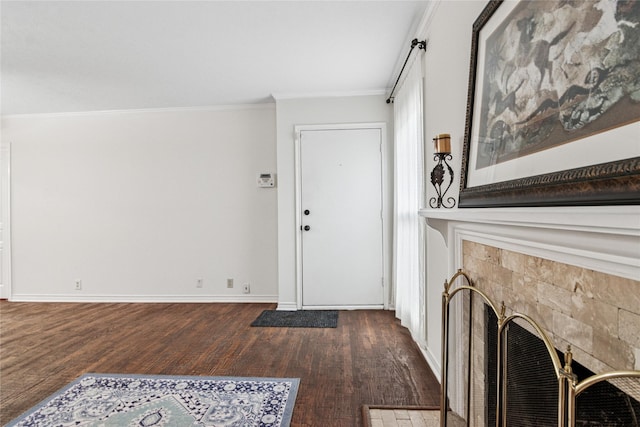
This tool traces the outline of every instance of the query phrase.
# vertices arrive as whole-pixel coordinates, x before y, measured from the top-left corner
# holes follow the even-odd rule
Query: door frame
[[[296,240],[296,306],[298,310],[305,308],[310,309],[323,309],[336,308],[319,306],[309,307],[303,307],[302,300],[303,285],[302,280],[302,234],[301,227],[302,223],[301,186],[302,179],[301,158],[301,135],[302,131],[326,130],[338,130],[379,129],[381,136],[381,186],[382,192],[381,197],[382,247],[383,255],[382,259],[383,283],[383,309],[388,309],[390,297],[389,293],[390,287],[391,253],[391,216],[392,208],[389,191],[392,186],[389,180],[387,129],[386,122],[373,122],[371,123],[329,124],[307,125],[294,125],[295,133],[294,151],[295,161],[295,218]],[[380,309],[380,306],[340,306],[339,309]]]
[[[2,234],[0,241],[1,248],[0,261],[2,264],[2,276],[0,279],[0,298],[11,300],[12,296],[12,286],[11,257],[12,254],[11,235],[11,146],[9,142],[0,144],[0,197],[2,198],[0,204],[0,231]]]

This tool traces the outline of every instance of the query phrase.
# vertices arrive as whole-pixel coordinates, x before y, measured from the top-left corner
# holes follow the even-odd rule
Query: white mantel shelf
[[[418,214],[428,220],[438,220],[462,222],[554,229],[613,234],[617,235],[640,236],[640,206],[595,206],[593,207],[543,207],[521,208],[472,208],[450,209],[421,209]]]
[[[454,272],[461,264],[461,241],[469,239],[513,250],[633,279],[640,280],[640,206],[594,206],[588,207],[480,208],[444,209],[423,209],[418,212],[420,216],[426,218],[428,227],[440,233],[450,251],[449,268]]]

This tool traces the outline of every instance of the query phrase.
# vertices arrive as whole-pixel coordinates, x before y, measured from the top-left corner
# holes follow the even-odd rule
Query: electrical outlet
[[[234,284],[234,279],[232,278],[228,278],[227,281],[227,288],[233,288]]]
[[[196,287],[199,288],[203,288],[203,279],[199,278],[200,279],[197,279],[196,283]]]
[[[75,290],[82,290],[82,281],[80,279],[76,279],[78,280],[75,280]]]
[[[243,289],[243,293],[248,294],[250,293],[250,284],[246,283],[248,284],[244,284]]]

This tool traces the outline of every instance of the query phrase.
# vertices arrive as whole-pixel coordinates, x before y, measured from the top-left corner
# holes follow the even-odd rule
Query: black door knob
[[[309,231],[311,227],[307,225],[305,227],[304,225],[304,230],[307,231]]]
[[[304,210],[304,215],[309,215],[310,213],[311,212],[307,209],[308,210]]]

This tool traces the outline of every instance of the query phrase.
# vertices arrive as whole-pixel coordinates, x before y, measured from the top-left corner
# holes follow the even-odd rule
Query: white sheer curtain
[[[394,146],[394,244],[393,272],[395,289],[395,303],[396,315],[401,321],[402,325],[409,329],[415,341],[419,344],[425,344],[424,235],[424,225],[417,211],[423,207],[424,194],[423,121],[423,88],[422,55],[418,55],[409,70],[405,70],[406,77],[394,98],[394,127],[395,131]]]

